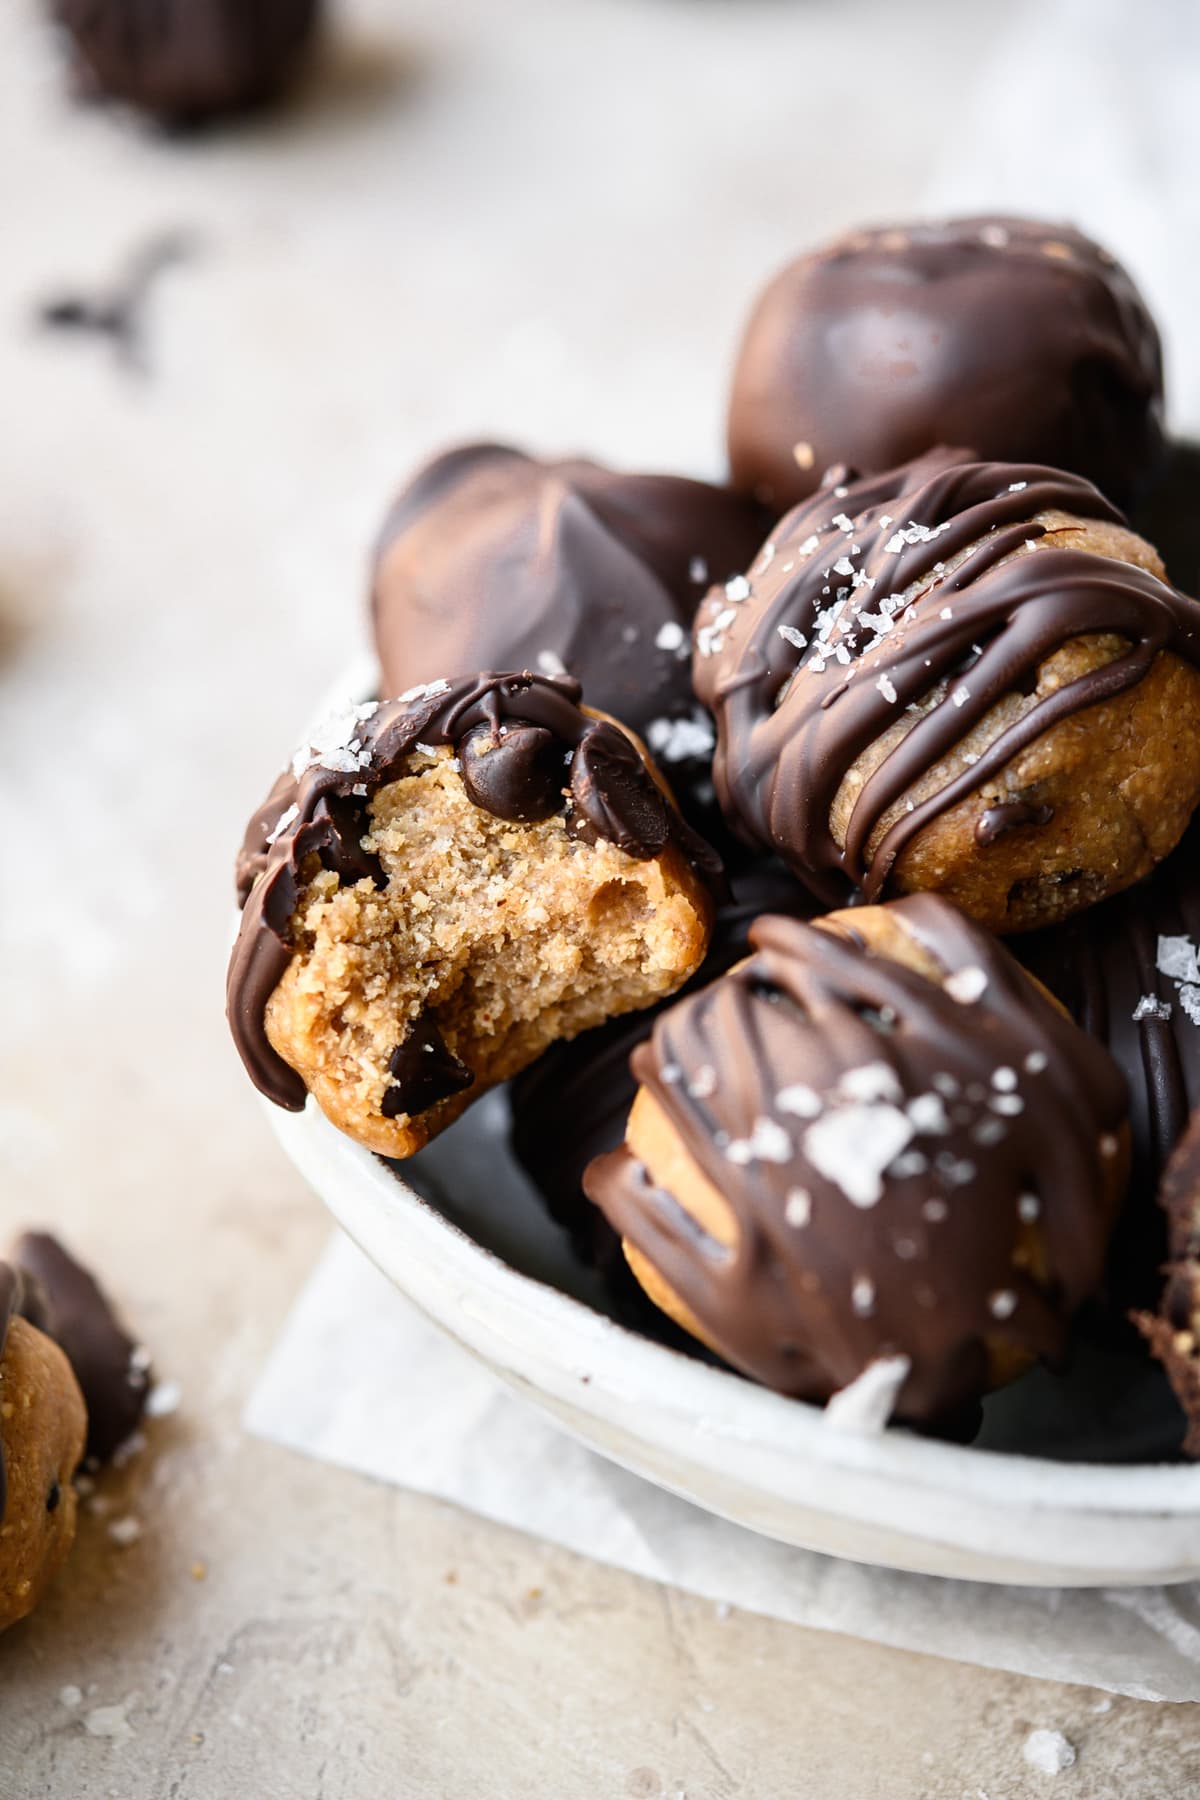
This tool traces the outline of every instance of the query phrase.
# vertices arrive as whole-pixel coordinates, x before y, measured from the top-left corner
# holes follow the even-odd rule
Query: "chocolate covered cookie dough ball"
[[[1033,465],[970,462],[960,452],[939,451],[877,477],[839,478],[784,518],[745,578],[712,591],[696,616],[694,685],[718,724],[714,776],[722,809],[747,840],[775,851],[830,904],[857,888],[869,899],[918,890],[937,890],[1001,934],[1058,921],[1142,878],[1177,843],[1200,795],[1200,606],[1165,584],[1159,559],[1089,482]]]
[[[1036,1358],[1061,1355],[1071,1315],[1096,1284],[1126,1168],[1124,1082],[1102,1047],[1085,1037],[996,941],[936,896],[917,896],[891,905],[831,915],[816,925],[767,916],[751,927],[752,956],[712,985],[665,1010],[632,1061],[640,1084],[623,1147],[588,1168],[586,1190],[622,1237],[635,1275],[659,1306],[744,1373],[791,1396],[823,1401],[881,1359],[895,1359],[897,1416],[918,1422],[944,1419]]]
[[[239,864],[239,887],[248,895],[229,971],[228,1011],[235,1039],[255,1084],[279,1105],[299,1111],[308,1091],[335,1124],[374,1151],[401,1158],[418,1149],[488,1087],[517,1073],[552,1043],[676,990],[699,965],[707,945],[718,864],[678,813],[638,742],[612,722],[581,708],[577,683],[526,674],[488,674],[433,682],[391,701],[359,707],[306,745],[251,825]]]
[[[314,34],[320,0],[49,0],[50,12],[70,44],[77,79],[84,94],[123,102],[171,126],[195,125],[217,115],[248,109],[275,98],[287,83]]]
[[[592,707],[615,716],[645,739],[686,806],[692,789],[708,779],[713,729],[692,695],[689,670],[690,625],[706,586],[744,568],[761,541],[766,522],[757,507],[727,490],[675,476],[625,474],[582,459],[543,462],[506,446],[474,443],[441,455],[420,472],[395,502],[381,535],[373,575],[372,618],[384,694],[396,694],[417,683],[483,668],[526,668],[546,674],[567,673],[580,682]]]
[[[1130,277],[1108,252],[1069,226],[1025,219],[985,217],[855,231],[787,266],[762,293],[745,332],[733,382],[727,434],[734,484],[781,511],[816,490],[830,465],[847,464],[867,473],[885,470],[941,444],[963,444],[983,459],[1042,463],[1079,472],[1124,506],[1149,484],[1163,459],[1162,360],[1157,328]]]
[[[32,1611],[69,1552],[75,1533],[76,1496],[71,1482],[84,1450],[86,1420],[83,1400],[65,1355],[50,1339],[18,1313],[22,1298],[21,1276],[10,1264],[0,1262],[0,1631]]]

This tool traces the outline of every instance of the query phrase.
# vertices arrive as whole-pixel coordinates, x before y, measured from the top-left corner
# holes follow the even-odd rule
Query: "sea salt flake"
[[[539,672],[543,675],[549,677],[559,677],[566,676],[568,672],[565,664],[557,653],[550,650],[543,650],[538,652],[536,660]]]
[[[785,1221],[794,1228],[801,1229],[810,1222],[812,1202],[810,1193],[804,1189],[797,1188],[789,1191],[785,1205]]]
[[[887,1171],[890,1178],[900,1180],[923,1174],[928,1170],[929,1164],[928,1159],[921,1151],[907,1150],[895,1159]]]
[[[914,1097],[907,1105],[907,1115],[917,1134],[944,1135],[950,1131],[950,1122],[942,1099],[938,1094],[931,1092]]]
[[[726,1158],[736,1165],[744,1167],[755,1160],[780,1164],[787,1163],[793,1155],[793,1145],[789,1133],[775,1119],[761,1115],[755,1119],[749,1138],[731,1140],[725,1151]]]
[[[146,1400],[144,1409],[147,1416],[153,1418],[165,1417],[175,1412],[179,1407],[182,1396],[182,1391],[178,1382],[164,1381],[152,1388]]]
[[[694,556],[689,563],[689,580],[696,585],[705,585],[708,580],[708,566],[704,557]]]
[[[1041,1208],[1040,1198],[1036,1194],[1026,1193],[1019,1196],[1018,1201],[1018,1216],[1024,1223],[1032,1223],[1040,1216]]]
[[[874,1310],[876,1296],[874,1283],[869,1277],[862,1275],[854,1280],[851,1291],[851,1300],[853,1309],[858,1317],[870,1317]]]
[[[832,524],[846,535],[852,535],[854,528],[853,523],[843,511],[833,516]],[[835,490],[835,497],[844,497],[847,489]]]
[[[432,682],[415,685],[398,696],[400,703],[405,704],[436,697],[449,692],[450,684],[448,680],[441,678]],[[373,705],[370,710],[363,712],[362,717],[368,717],[376,709]]]
[[[889,704],[895,704],[897,700],[897,691],[890,677],[885,673],[880,676],[876,684],[877,689]]]
[[[802,650],[807,646],[808,640],[804,633],[795,627],[785,624],[777,627],[778,636],[797,650]]]
[[[803,1145],[808,1160],[819,1173],[837,1186],[851,1203],[863,1209],[876,1205],[883,1194],[883,1174],[913,1137],[913,1125],[899,1108],[885,1103],[854,1103],[830,1111],[807,1129]]]
[[[1026,480],[1020,480],[1009,484],[1008,491],[1013,493],[1023,491],[1027,488],[1028,484]]]
[[[994,1097],[989,1104],[993,1112],[1002,1116],[1013,1117],[1020,1115],[1024,1111],[1025,1105],[1024,1099],[1018,1094],[1001,1094]]]
[[[714,727],[707,716],[699,713],[691,717],[676,719],[659,718],[651,721],[647,729],[647,738],[650,748],[662,761],[673,763],[710,755],[715,745]]]
[[[1174,980],[1182,982],[1200,983],[1200,964],[1198,964],[1196,947],[1189,936],[1158,936],[1156,964],[1159,972]]]
[[[823,1102],[815,1090],[803,1084],[792,1084],[778,1091],[775,1097],[776,1108],[781,1112],[804,1118],[817,1118],[823,1110]]]
[[[701,1099],[710,1097],[717,1090],[718,1080],[716,1070],[712,1065],[705,1064],[701,1066],[686,1087],[690,1097]]]
[[[956,708],[960,708],[968,702],[971,697],[970,690],[964,685],[960,684],[951,693],[951,701]]]
[[[1179,1001],[1192,1024],[1200,1026],[1200,985],[1188,983],[1181,986],[1179,990]]]
[[[273,845],[277,840],[291,825],[299,816],[299,806],[293,803],[281,814],[273,829],[267,836],[265,841],[268,846]]]
[[[1009,1288],[993,1292],[988,1298],[988,1307],[993,1317],[999,1320],[1005,1320],[1011,1317],[1016,1310],[1018,1298],[1015,1292]]]
[[[847,1386],[833,1394],[823,1410],[824,1421],[830,1428],[867,1435],[878,1435],[885,1429],[892,1415],[896,1401],[911,1368],[910,1358],[902,1355],[876,1358]]]
[[[369,702],[326,718],[313,732],[307,745],[298,749],[292,760],[292,773],[298,781],[309,769],[320,766],[333,772],[350,773],[369,767],[370,753],[363,748],[357,732],[359,726],[371,718],[378,709],[378,702]]]
[[[109,1523],[108,1535],[119,1547],[128,1548],[138,1541],[142,1534],[143,1528],[141,1522],[133,1516],[127,1516]]]
[[[1049,1059],[1046,1053],[1039,1051],[1032,1051],[1024,1058],[1024,1066],[1027,1072],[1034,1074],[1041,1073],[1047,1068]]]
[[[1170,1020],[1173,1009],[1171,1002],[1161,1000],[1155,996],[1147,994],[1139,998],[1131,1015],[1133,1022],[1140,1022],[1147,1018],[1161,1021]]]
[[[839,1094],[849,1100],[863,1102],[885,1101],[897,1104],[903,1100],[903,1089],[893,1069],[885,1062],[877,1061],[846,1071],[839,1081]]]
[[[744,575],[736,575],[724,584],[724,593],[729,601],[736,604],[744,601],[750,597],[751,591],[750,583]]]
[[[818,548],[820,544],[820,538],[818,534],[812,534],[797,547],[796,555],[804,557],[811,556]]]
[[[832,573],[848,578],[854,574],[854,566],[848,556],[844,556],[832,565]]]
[[[1006,1135],[1006,1128],[1000,1120],[995,1118],[985,1118],[973,1127],[971,1134],[973,1141],[981,1145],[986,1146],[1001,1142]]]
[[[1016,1072],[1010,1067],[1003,1065],[994,1070],[991,1077],[991,1083],[993,1087],[1002,1092],[1012,1092],[1018,1086],[1018,1078]]]
[[[935,1198],[925,1201],[922,1206],[922,1215],[928,1222],[935,1223],[944,1222],[948,1216],[949,1210],[946,1202]]]
[[[667,1085],[676,1085],[681,1081],[683,1071],[677,1063],[669,1062],[663,1064],[660,1071],[660,1079]]]
[[[1004,227],[989,223],[981,228],[979,234],[980,240],[989,247],[1000,249],[1006,247],[1010,240],[1010,234]]]
[[[655,642],[658,648],[668,651],[679,651],[686,643],[686,637],[682,626],[676,621],[668,620],[661,625],[656,635]]]
[[[1030,1732],[1022,1747],[1022,1760],[1043,1774],[1056,1775],[1074,1766],[1077,1754],[1075,1748],[1060,1731],[1040,1728]]]
[[[943,983],[944,990],[957,1002],[964,1005],[976,1003],[987,989],[988,983],[985,971],[977,965],[968,965],[947,977]]]

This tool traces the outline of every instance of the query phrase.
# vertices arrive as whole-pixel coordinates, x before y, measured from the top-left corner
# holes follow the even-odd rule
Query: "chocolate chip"
[[[574,810],[569,828],[572,835],[586,842],[608,841],[635,858],[646,860],[659,855],[669,839],[671,825],[669,807],[633,744],[612,726],[602,726],[582,738],[572,763],[570,784]]]
[[[457,746],[464,786],[472,803],[501,819],[525,823],[542,820],[563,809],[566,783],[565,746],[543,727],[515,722],[496,731],[483,726]]]
[[[52,1485],[47,1496],[46,1507],[48,1514],[53,1514],[57,1509],[61,1499],[61,1489],[57,1480]]]
[[[431,1014],[425,1014],[416,1021],[405,1040],[392,1053],[387,1067],[393,1081],[384,1094],[381,1111],[385,1118],[419,1114],[435,1104],[470,1087],[474,1081],[473,1072],[447,1046],[438,1026]]]

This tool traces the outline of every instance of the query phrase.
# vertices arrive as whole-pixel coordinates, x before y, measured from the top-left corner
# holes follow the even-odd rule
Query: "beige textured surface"
[[[270,1140],[224,1038],[219,1009],[232,847],[287,739],[354,631],[363,546],[400,472],[439,440],[468,429],[705,470],[717,457],[723,356],[755,282],[806,237],[915,204],[972,101],[955,76],[985,63],[1001,13],[961,30],[961,7],[658,0],[348,2],[344,50],[310,105],[279,125],[187,147],[163,146],[62,108],[29,0],[12,0],[0,42],[0,760],[2,1011],[0,1224],[52,1220],[98,1261],[184,1397],[141,1458],[85,1512],[71,1570],[36,1617],[0,1641],[0,1797],[11,1800],[380,1800],[662,1795],[704,1800],[1019,1800],[1048,1793],[1120,1800],[1200,1794],[1196,1708],[1151,1707],[968,1669],[729,1615],[433,1505],[243,1439],[237,1423],[246,1391],[328,1227]],[[195,260],[165,277],[152,305],[152,380],[125,377],[102,345],[38,336],[30,307],[60,283],[104,278],[145,231],[182,223],[198,234]],[[1080,1749],[1077,1770],[1052,1782],[1023,1766],[1019,1747],[1031,1726],[1061,1728]],[[143,1535],[121,1550],[107,1527],[129,1516]]]

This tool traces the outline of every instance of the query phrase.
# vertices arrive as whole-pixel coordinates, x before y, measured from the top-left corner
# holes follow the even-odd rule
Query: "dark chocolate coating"
[[[557,1042],[509,1084],[512,1152],[543,1197],[550,1215],[570,1232],[586,1253],[594,1247],[598,1236],[610,1235],[598,1210],[585,1199],[582,1182],[584,1170],[595,1157],[620,1145],[637,1086],[628,1061],[633,1050],[650,1036],[656,1017],[679,995],[643,1011],[624,1014],[569,1041]],[[813,898],[775,858],[761,858],[731,876],[732,897],[716,911],[712,938],[703,965],[680,992],[682,996],[703,988],[749,952],[749,926],[764,912],[807,918],[813,913]]]
[[[1187,1423],[1182,1447],[1187,1455],[1200,1459],[1200,1344],[1196,1332],[1196,1320],[1200,1313],[1200,1111],[1192,1117],[1167,1165],[1158,1196],[1167,1230],[1169,1258],[1166,1268],[1166,1282],[1157,1311],[1137,1314],[1134,1320],[1167,1373]]]
[[[221,114],[246,110],[273,99],[286,85],[314,34],[321,0],[50,0],[50,13],[71,44],[77,79],[83,94],[124,102],[171,126],[190,126]]]
[[[307,1094],[299,1077],[271,1048],[263,1025],[265,1005],[291,959],[290,923],[303,887],[317,863],[349,883],[368,878],[383,886],[381,866],[363,848],[369,798],[400,773],[420,746],[453,746],[458,756],[483,733],[504,748],[496,775],[467,789],[472,802],[506,820],[539,815],[545,796],[545,738],[557,744],[561,782],[557,810],[565,813],[567,831],[586,842],[603,838],[638,860],[654,858],[672,841],[706,879],[720,886],[720,862],[654,783],[635,745],[616,725],[583,712],[579,685],[570,678],[486,672],[452,681],[439,679],[381,704],[367,703],[339,723],[332,743],[302,752],[251,820],[237,863],[237,887],[245,908],[227,974],[227,1013],[235,1042],[255,1085],[277,1105],[301,1111]],[[388,1089],[400,1111],[410,1111],[403,1086]]]
[[[1066,1006],[1078,1024],[1105,1045],[1122,1071],[1129,1086],[1132,1165],[1128,1204],[1114,1240],[1112,1282],[1122,1304],[1153,1305],[1165,1244],[1165,1221],[1154,1201],[1166,1165],[1200,1101],[1200,991],[1183,995],[1185,984],[1158,968],[1160,939],[1185,937],[1200,950],[1200,827],[1193,825],[1176,849],[1147,880],[1058,927],[1023,936],[1013,946],[1020,959]]]
[[[388,1070],[394,1083],[385,1093],[381,1108],[383,1116],[391,1118],[408,1113],[417,1113],[473,1085],[474,1077],[471,1071],[447,1046],[435,1019],[426,1016],[417,1019],[389,1059]]]
[[[1120,515],[1082,478],[1031,465],[976,463],[943,449],[885,474],[851,480],[845,473],[785,517],[743,581],[708,595],[697,616],[694,678],[698,696],[715,714],[718,736],[713,775],[722,809],[748,841],[776,851],[831,904],[859,888],[869,900],[883,895],[893,864],[926,824],[969,795],[1055,724],[1138,683],[1161,650],[1200,660],[1200,607],[1136,565],[1057,547],[1015,555],[1045,533],[1032,517],[1051,508],[1085,519],[1121,522]],[[937,793],[898,817],[878,842],[871,841],[885,815],[1008,694],[1033,692],[1040,663],[1072,639],[1111,632],[1128,645],[1113,660],[1039,700]],[[843,779],[862,751],[943,684],[943,692],[867,780],[853,805],[843,850],[833,838],[829,814]]]
[[[582,683],[589,705],[616,718],[645,738],[665,770],[684,790],[711,759],[711,735],[691,692],[687,646],[695,607],[710,581],[724,579],[747,566],[767,524],[758,507],[725,489],[682,477],[620,473],[582,459],[543,462],[504,445],[474,444],[444,453],[422,470],[396,500],[381,535],[373,574],[372,619],[385,696],[417,683],[485,668],[563,669]]]
[[[868,473],[891,468],[940,444],[964,444],[984,460],[1037,462],[1079,472],[1124,506],[1149,486],[1163,461],[1163,381],[1160,337],[1144,302],[1125,270],[1102,248],[1070,226],[1002,216],[859,230],[787,266],[763,291],[745,331],[733,381],[727,430],[734,485],[782,510],[815,491],[826,468],[842,462]]]
[[[24,1234],[11,1253],[22,1279],[23,1294],[19,1310],[27,1319],[59,1345],[73,1369],[86,1403],[88,1424],[86,1455],[98,1462],[106,1462],[135,1431],[143,1415],[151,1380],[149,1365],[138,1358],[138,1342],[125,1330],[101,1287],[53,1236],[41,1232]]]
[[[880,1357],[904,1354],[912,1363],[896,1407],[900,1417],[933,1421],[976,1397],[986,1381],[989,1344],[1053,1359],[1063,1352],[1069,1318],[1100,1278],[1109,1226],[1110,1178],[1125,1110],[1124,1082],[1111,1059],[1038,992],[1003,947],[941,898],[921,894],[893,904],[894,913],[946,970],[945,986],[867,948],[851,927],[835,934],[795,920],[763,917],[750,930],[754,955],[706,989],[659,1014],[651,1040],[634,1052],[633,1066],[701,1169],[734,1211],[740,1241],[728,1252],[707,1236],[677,1198],[656,1188],[628,1146],[591,1165],[584,1184],[616,1230],[647,1257],[733,1366],[785,1393],[824,1400]],[[1047,1272],[1044,1281],[1013,1261],[1035,1226]]]

